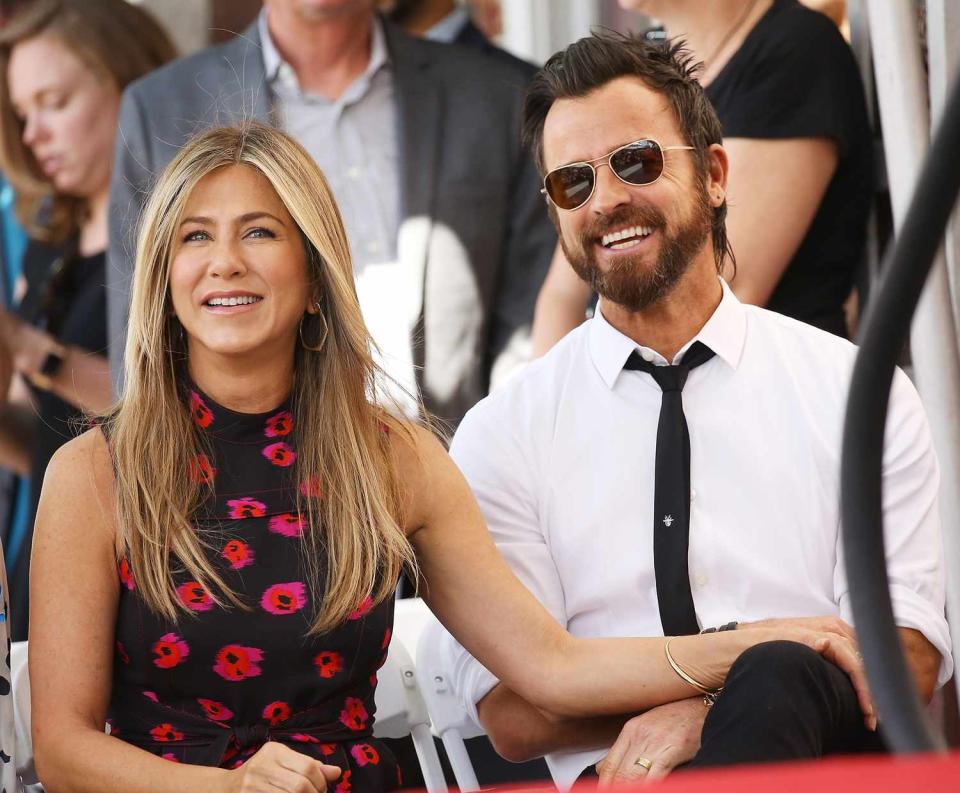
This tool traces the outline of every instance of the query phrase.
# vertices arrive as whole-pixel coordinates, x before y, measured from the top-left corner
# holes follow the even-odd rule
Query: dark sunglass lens
[[[661,174],[663,170],[663,154],[661,148],[655,141],[643,140],[629,145],[619,150],[610,157],[610,166],[622,180],[631,184],[642,185],[654,182]]]
[[[594,182],[594,173],[592,168],[586,165],[574,165],[560,168],[549,173],[546,178],[546,189],[550,197],[558,207],[568,210],[577,208],[587,201],[592,191]]]

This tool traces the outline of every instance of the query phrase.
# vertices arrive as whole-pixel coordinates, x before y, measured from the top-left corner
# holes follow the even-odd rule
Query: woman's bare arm
[[[106,734],[104,728],[110,694],[116,613],[119,594],[115,549],[116,536],[111,466],[106,444],[99,430],[93,430],[66,444],[55,454],[47,470],[36,523],[31,563],[30,666],[34,752],[38,775],[47,790],[57,793],[177,793],[187,790],[225,791],[231,771],[172,763]]]
[[[581,639],[569,635],[522,585],[498,553],[486,529],[478,507],[462,475],[437,440],[421,429],[414,427],[414,445],[396,437],[397,462],[408,495],[407,528],[422,570],[425,600],[448,630],[507,687],[537,708],[559,716],[574,717],[634,713],[696,694],[666,662],[663,638]],[[873,715],[866,682],[854,645],[848,639],[799,628],[784,628],[781,632],[758,629],[673,638],[670,650],[685,669],[707,686],[720,687],[732,663],[746,649],[764,640],[789,639],[812,646],[850,674],[868,718]]]

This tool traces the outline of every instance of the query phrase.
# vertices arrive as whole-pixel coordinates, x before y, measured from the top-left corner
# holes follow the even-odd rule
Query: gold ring
[[[639,757],[634,761],[634,765],[638,765],[643,767],[646,771],[650,770],[652,766],[652,762],[648,759],[643,757]]]

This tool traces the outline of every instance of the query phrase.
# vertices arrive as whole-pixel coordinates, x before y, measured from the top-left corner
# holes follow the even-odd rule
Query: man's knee
[[[807,679],[821,671],[825,662],[821,655],[805,645],[790,641],[772,641],[756,645],[742,653],[730,669],[727,680],[727,687],[743,685],[756,686],[772,686],[788,688]]]

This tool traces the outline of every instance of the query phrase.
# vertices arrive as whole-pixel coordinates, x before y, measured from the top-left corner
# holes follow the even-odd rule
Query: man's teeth
[[[619,246],[614,244],[626,240],[630,240],[647,236],[652,233],[653,229],[648,227],[634,226],[603,235],[601,241],[603,246],[608,247],[627,247],[625,246]]]
[[[210,306],[232,306],[252,304],[262,300],[262,298],[257,296],[241,296],[237,297],[232,297],[212,298],[206,302]]]

